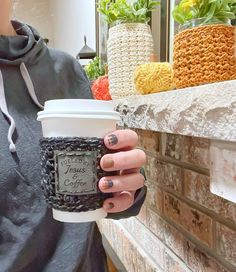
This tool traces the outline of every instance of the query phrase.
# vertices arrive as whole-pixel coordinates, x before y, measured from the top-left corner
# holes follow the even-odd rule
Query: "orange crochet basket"
[[[231,26],[216,24],[218,25],[210,25],[200,26],[182,31],[175,36],[174,47],[174,61],[173,66],[175,83],[177,88],[182,88],[216,82],[236,79],[236,54],[235,50],[236,44],[235,39],[236,31],[235,27]]]

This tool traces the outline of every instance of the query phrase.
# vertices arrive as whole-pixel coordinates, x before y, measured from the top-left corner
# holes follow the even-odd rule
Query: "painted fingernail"
[[[114,185],[112,180],[108,180],[106,181],[107,183],[107,187],[108,189],[113,187],[113,185]]]
[[[108,144],[111,146],[116,145],[118,143],[118,139],[116,135],[112,134],[108,136]]]
[[[114,185],[112,180],[104,180],[102,183],[102,189],[104,190],[112,188],[113,186]]]
[[[114,162],[112,158],[110,157],[105,157],[103,160],[103,167],[106,168],[110,168],[114,166]]]
[[[114,208],[114,204],[112,203],[108,203],[106,206],[107,210],[110,210]]]

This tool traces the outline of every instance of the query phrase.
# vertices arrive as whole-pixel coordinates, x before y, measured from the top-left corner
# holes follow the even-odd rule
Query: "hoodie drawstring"
[[[9,126],[8,134],[9,150],[12,152],[16,152],[16,148],[14,143],[12,139],[12,136],[15,130],[16,126],[15,127],[15,122],[11,115],[9,114],[6,102],[4,87],[3,78],[1,70],[0,71],[0,109],[5,116],[6,116],[10,123],[10,128]]]
[[[16,148],[14,143],[12,139],[13,134],[16,128],[15,122],[8,110],[7,104],[6,101],[4,86],[3,78],[1,70],[0,71],[0,109],[9,121],[10,122],[10,126],[8,132],[9,151],[13,153],[16,152]],[[43,109],[43,107],[39,102],[35,93],[35,91],[32,80],[31,79],[28,71],[24,63],[23,62],[20,66],[20,71],[25,83],[27,87],[27,90],[32,100],[35,104],[37,106],[41,109]]]
[[[41,109],[45,108],[39,103],[39,102],[36,96],[35,90],[33,84],[33,83],[30,76],[28,71],[24,63],[21,63],[20,68],[21,74],[24,80],[27,87],[28,93],[29,93],[31,98],[35,104],[36,105]]]

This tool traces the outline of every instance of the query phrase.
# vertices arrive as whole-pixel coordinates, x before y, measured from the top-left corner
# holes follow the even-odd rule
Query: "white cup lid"
[[[114,106],[112,101],[107,101],[88,99],[58,99],[54,100],[50,100],[45,102],[44,110],[38,113],[38,120],[42,120],[42,119],[54,116],[60,116],[64,115],[69,116],[78,115],[81,117],[85,115],[87,119],[89,116],[103,119],[105,118],[117,120],[120,120],[120,116],[118,112],[114,111]]]

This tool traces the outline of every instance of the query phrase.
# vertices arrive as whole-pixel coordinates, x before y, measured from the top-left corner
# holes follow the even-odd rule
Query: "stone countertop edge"
[[[146,95],[140,95],[114,100],[115,108],[121,115],[121,119],[120,126],[126,126],[130,128],[136,128],[146,130],[197,137],[226,141],[232,142],[236,142],[236,80],[227,81],[176,90],[169,91]]]

